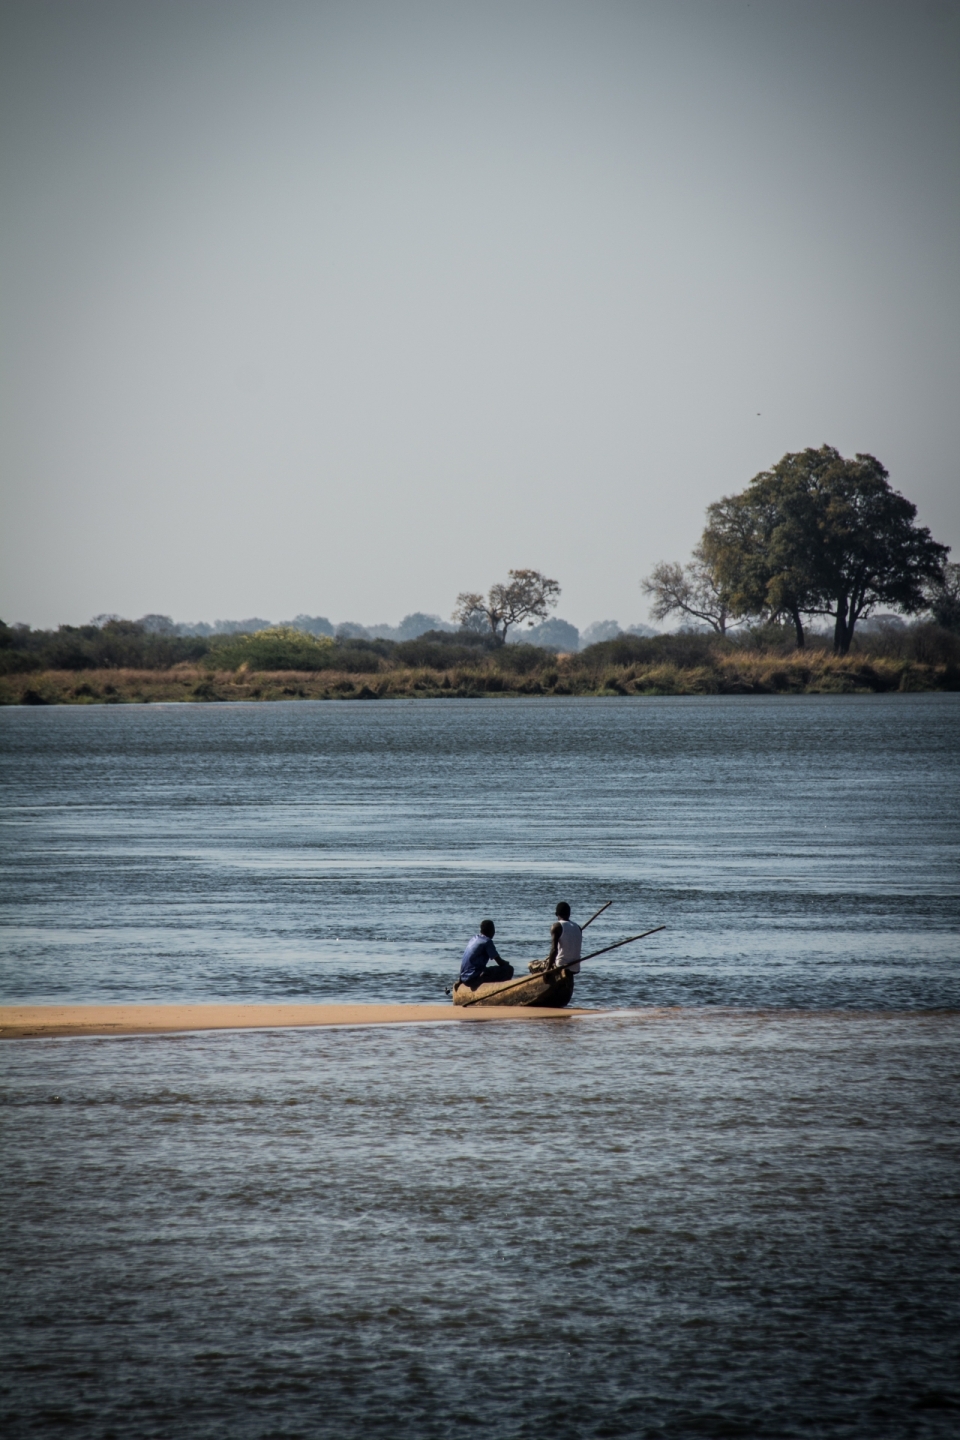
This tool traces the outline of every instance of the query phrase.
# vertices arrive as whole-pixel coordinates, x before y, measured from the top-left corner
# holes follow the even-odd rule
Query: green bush
[[[207,656],[208,664],[214,669],[237,670],[243,667],[257,671],[297,670],[314,671],[332,667],[330,657],[336,646],[331,637],[311,635],[288,626],[278,626],[247,634],[226,637],[212,644]]]

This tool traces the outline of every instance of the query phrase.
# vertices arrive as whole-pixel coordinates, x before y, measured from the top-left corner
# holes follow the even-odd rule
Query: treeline
[[[59,627],[55,632],[0,625],[0,674],[103,670],[160,671],[188,665],[212,672],[330,672],[371,676],[397,669],[421,668],[441,672],[466,666],[510,676],[548,672],[557,667],[557,652],[529,644],[500,645],[491,635],[468,631],[430,631],[410,641],[314,636],[287,626],[272,627],[252,634],[180,637],[150,633],[137,621],[112,620],[101,626]],[[646,637],[625,633],[561,657],[566,672],[590,674],[599,666],[669,664],[683,669],[708,664],[716,657],[763,653],[774,656],[787,654],[796,645],[791,625],[771,622],[720,635],[690,631]],[[892,616],[873,619],[862,626],[851,646],[853,653],[937,665],[960,664],[960,626],[943,626],[928,618],[909,623]],[[816,632],[806,635],[807,650],[815,652],[831,649],[830,636]]]
[[[663,562],[642,582],[656,620],[675,614],[709,633],[623,634],[612,621],[590,626],[583,638],[569,623],[548,615],[559,599],[560,583],[534,569],[513,569],[486,593],[461,592],[453,616],[460,629],[418,612],[380,635],[350,623],[333,628],[324,617],[300,616],[288,625],[218,621],[218,628],[177,626],[168,616],[148,615],[137,621],[102,615],[90,624],[41,631],[0,623],[0,676],[92,671],[167,672],[192,665],[212,674],[300,673],[374,676],[419,670],[445,679],[438,685],[449,692],[455,670],[473,677],[456,682],[483,693],[511,690],[511,677],[541,675],[540,692],[587,693],[604,667],[632,668],[623,685],[649,689],[647,673],[668,665],[675,672],[704,671],[695,686],[725,685],[740,652],[822,650],[825,637],[811,626],[830,621],[835,656],[862,653],[944,670],[931,684],[951,684],[960,638],[960,566],[947,560],[949,550],[915,522],[916,506],[892,488],[882,463],[866,453],[847,460],[830,446],[786,455],[741,491],[709,505],[704,533],[688,565]],[[420,693],[434,682],[398,678],[375,693]],[[898,616],[876,616],[882,604],[922,619],[910,626]],[[879,671],[876,688],[890,687]]]
[[[438,615],[414,612],[405,616],[398,625],[380,624],[366,626],[348,620],[335,625],[325,616],[300,614],[291,620],[274,623],[260,616],[242,620],[217,620],[211,624],[206,622],[175,622],[170,616],[159,614],[144,615],[139,622],[148,632],[169,635],[206,637],[250,633],[270,628],[290,628],[317,636],[348,638],[405,640],[415,638],[429,629],[453,630],[454,626],[443,621]],[[102,615],[94,618],[93,625],[120,618],[114,615]]]
[[[102,624],[94,623],[81,626],[62,625],[55,630],[35,630],[23,625],[9,626],[0,620],[0,673],[11,674],[47,670],[79,670],[114,668],[165,669],[181,663],[199,661],[210,652],[210,641],[204,637],[152,633],[139,621],[112,619]]]
[[[103,623],[78,626],[63,625],[54,630],[37,630],[24,626],[9,626],[0,620],[0,674],[111,669],[158,670],[199,663],[216,670],[341,670],[351,673],[375,673],[385,664],[414,665],[432,664],[445,669],[498,648],[492,638],[467,631],[430,631],[412,640],[365,639],[351,634],[336,636],[312,635],[291,626],[273,626],[248,634],[181,635],[155,632],[139,621],[112,618]]]
[[[830,637],[814,632],[803,651],[797,650],[790,626],[772,623],[723,637],[689,631],[646,638],[624,634],[575,653],[555,654],[527,644],[504,645],[483,634],[432,632],[410,642],[316,639],[282,628],[249,636],[224,638],[197,660],[182,660],[169,667],[89,666],[12,672],[0,676],[0,703],[29,705],[177,701],[324,699],[472,698],[502,696],[603,696],[842,693],[876,693],[897,690],[960,690],[960,633],[925,620],[907,624],[892,617],[860,631],[846,656],[833,655]]]
[[[300,616],[289,624],[272,625],[264,621],[218,622],[220,628],[177,625],[164,616],[147,615],[138,620],[104,617],[82,626],[61,626],[55,630],[32,629],[23,625],[9,626],[0,621],[0,674],[30,673],[34,671],[116,668],[162,669],[185,663],[203,662],[208,655],[215,664],[229,669],[244,663],[265,668],[331,669],[343,660],[348,669],[376,666],[370,655],[397,655],[399,663],[420,663],[418,644],[447,646],[443,653],[431,648],[430,655],[448,655],[450,665],[485,641],[484,649],[496,649],[496,637],[439,623],[433,628],[424,625],[425,616],[418,614],[406,617],[393,631],[412,630],[416,633],[400,638],[373,634],[371,629],[348,623],[328,630],[307,628],[317,618]],[[657,633],[642,624],[623,632],[615,621],[596,622],[581,633],[566,621],[552,618],[511,638],[511,644],[524,642],[552,653],[573,651],[621,634]],[[327,639],[337,646],[331,655],[324,646]]]

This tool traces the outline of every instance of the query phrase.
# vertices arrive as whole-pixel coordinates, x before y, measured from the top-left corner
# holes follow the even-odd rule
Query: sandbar
[[[112,1036],[222,1030],[303,1028],[325,1026],[367,1026],[438,1022],[470,1023],[493,1020],[538,1020],[570,1018],[584,1012],[573,1009],[534,1009],[522,1007],[458,1008],[451,1004],[373,1003],[322,1004],[245,1003],[186,1003],[182,1004],[30,1005],[0,1005],[0,1039],[50,1038],[72,1036]]]

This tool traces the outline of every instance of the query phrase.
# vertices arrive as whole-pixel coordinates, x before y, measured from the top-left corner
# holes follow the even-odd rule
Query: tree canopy
[[[804,616],[823,615],[834,619],[834,652],[848,652],[858,622],[880,604],[893,605],[908,614],[930,608],[930,587],[944,584],[944,562],[949,549],[933,540],[928,529],[915,524],[916,506],[891,487],[887,471],[876,457],[861,452],[849,460],[827,445],[785,455],[774,467],[757,475],[743,491],[708,506],[708,522],[692,565],[679,576],[694,591],[694,575],[700,575],[701,594],[712,593],[733,616],[789,617],[795,627],[798,646],[804,646]],[[658,598],[652,612],[660,619],[672,609],[697,614],[697,604],[675,584],[672,597],[664,582],[677,579],[681,567],[660,565],[643,585]],[[726,623],[719,615],[701,615],[721,634]]]
[[[485,599],[480,593],[466,592],[459,593],[452,619],[466,629],[489,630],[497,644],[504,644],[510,627],[526,619],[531,625],[534,620],[546,618],[548,611],[556,606],[560,593],[559,583],[532,569],[510,569],[508,582],[493,584]]]

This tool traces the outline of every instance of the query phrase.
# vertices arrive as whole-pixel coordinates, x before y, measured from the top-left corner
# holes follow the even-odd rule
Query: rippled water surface
[[[614,896],[596,943],[662,921],[665,933],[584,969],[576,1000],[632,1012],[550,1022],[4,1043],[1,1419],[7,1436],[364,1437],[954,1437],[960,1428],[960,1253],[958,900],[960,696],[768,699],[302,704],[0,711],[4,774],[3,996],[9,1000],[442,998],[464,939],[487,912],[514,959],[542,953],[553,904],[564,895],[581,915]]]
[[[442,999],[466,939],[487,913],[496,920],[502,954],[522,961],[545,953],[554,904],[567,897],[581,919],[609,897],[617,902],[591,932],[599,945],[662,922],[663,935],[597,962],[579,985],[581,1003],[927,1007],[957,1004],[957,882],[960,871],[960,695],[412,702],[82,707],[0,710],[5,772],[3,994],[8,999]]]

